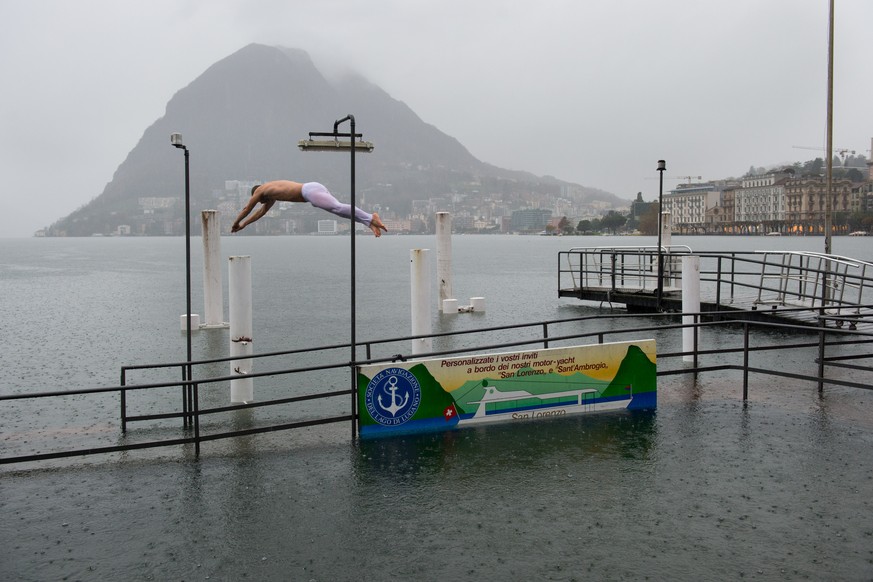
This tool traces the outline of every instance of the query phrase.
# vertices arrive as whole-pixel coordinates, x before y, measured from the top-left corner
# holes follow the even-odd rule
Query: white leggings
[[[302,195],[307,202],[316,207],[345,218],[349,218],[351,205],[349,204],[340,203],[323,185],[317,182],[309,182],[302,185]],[[359,208],[355,207],[355,221],[370,227],[372,219],[372,215],[364,211]]]

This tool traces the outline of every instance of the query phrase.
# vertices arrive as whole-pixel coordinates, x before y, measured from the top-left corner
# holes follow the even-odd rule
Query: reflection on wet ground
[[[448,433],[350,443],[347,425],[256,436],[206,444],[198,460],[189,448],[90,458],[43,467],[4,467],[0,476],[0,543],[6,550],[0,569],[2,579],[234,579],[280,580],[501,578],[508,579],[725,579],[870,579],[873,575],[873,522],[871,516],[873,421],[868,411],[871,397],[862,391],[831,389],[821,396],[809,386],[752,390],[747,405],[739,399],[741,387],[730,376],[702,383],[688,376],[662,381],[657,412],[623,412],[526,424],[497,425]]]

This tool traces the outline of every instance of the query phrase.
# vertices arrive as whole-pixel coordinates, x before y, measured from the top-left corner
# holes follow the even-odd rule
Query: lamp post
[[[185,216],[186,258],[186,305],[185,326],[187,353],[185,376],[185,381],[190,381],[192,377],[192,370],[191,363],[192,359],[191,320],[191,262],[190,239],[190,185],[189,162],[189,149],[184,145],[181,133],[173,133],[170,137],[171,146],[184,150],[185,182]],[[185,414],[185,425],[190,423],[188,412],[191,408],[189,404],[193,402],[192,385],[187,385],[183,391],[183,407]],[[194,414],[194,421],[196,426],[198,419]],[[199,441],[195,444],[199,451]]]
[[[355,154],[357,149],[363,152],[372,152],[374,148],[373,144],[362,140],[356,141],[357,138],[362,138],[362,134],[357,134],[355,117],[350,114],[340,119],[335,121],[333,132],[309,132],[309,139],[300,140],[298,146],[301,151],[343,151],[347,149],[350,153],[350,193],[351,197],[350,232],[350,287],[351,302],[350,309],[350,331],[351,409],[353,418],[357,418],[357,397],[356,392],[357,376],[356,363],[357,359],[356,330],[356,261],[355,212],[356,202],[355,185],[356,181],[355,168]],[[339,133],[339,125],[350,122],[350,133]],[[352,438],[356,436],[356,421],[352,421]]]
[[[827,149],[826,178],[825,222],[824,227],[825,242],[824,255],[829,256],[832,250],[831,242],[832,234],[833,199],[832,195],[833,161],[833,74],[834,52],[834,0],[829,0],[828,59],[827,90],[827,123],[826,127]],[[822,278],[822,308],[829,304],[830,294],[828,277],[831,266],[830,261],[826,261],[825,268]],[[823,320],[821,324],[825,325],[827,321]]]
[[[662,226],[663,204],[663,174],[666,168],[666,163],[664,159],[657,162],[657,170],[659,173],[659,197],[658,220],[658,234],[657,251],[658,255],[657,292],[657,309],[661,312],[661,308],[663,289],[663,267],[662,244]]]

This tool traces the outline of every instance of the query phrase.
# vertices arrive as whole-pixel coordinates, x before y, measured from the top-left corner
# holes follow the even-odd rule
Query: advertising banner
[[[655,340],[645,340],[600,344],[362,366],[358,368],[359,434],[363,437],[412,432],[449,430],[487,422],[539,420],[569,415],[625,409],[654,409],[657,405],[656,357]]]

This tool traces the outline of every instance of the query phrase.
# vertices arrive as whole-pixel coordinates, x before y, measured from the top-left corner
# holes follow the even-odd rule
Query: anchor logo
[[[390,376],[387,381],[388,386],[386,388],[391,396],[391,401],[389,406],[385,406],[382,400],[382,394],[379,395],[377,399],[379,407],[389,413],[393,418],[397,412],[405,407],[408,403],[410,395],[408,391],[405,393],[402,401],[399,405],[397,401],[398,397],[397,393],[398,389],[398,376]]]
[[[421,387],[416,377],[407,369],[396,367],[392,367],[383,370],[374,376],[370,381],[364,395],[364,405],[370,416],[376,423],[387,426],[399,426],[410,420],[415,414],[421,402]]]

